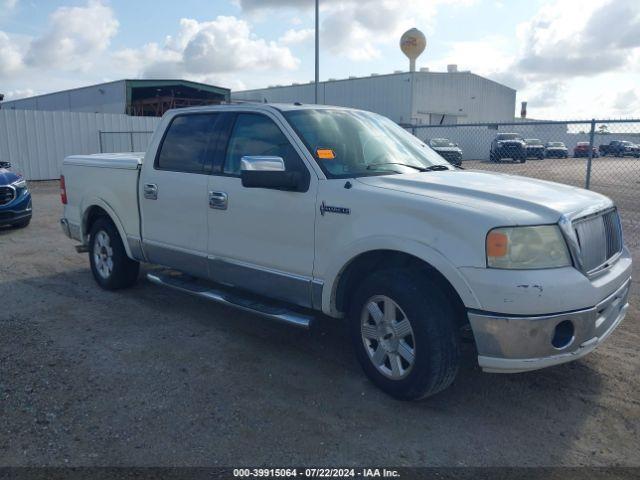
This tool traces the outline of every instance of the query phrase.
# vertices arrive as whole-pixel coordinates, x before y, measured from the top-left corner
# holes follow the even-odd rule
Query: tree
[[[610,133],[607,125],[606,124],[602,124],[597,127],[597,133],[603,135],[607,135]]]

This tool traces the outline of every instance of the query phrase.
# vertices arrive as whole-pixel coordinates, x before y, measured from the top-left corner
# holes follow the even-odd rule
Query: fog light
[[[557,349],[562,349],[566,347],[571,344],[574,338],[575,331],[574,330],[574,326],[572,322],[568,320],[564,320],[557,325],[554,332],[554,336],[551,343]]]

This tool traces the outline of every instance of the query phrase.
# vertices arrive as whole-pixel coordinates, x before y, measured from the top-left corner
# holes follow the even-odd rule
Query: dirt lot
[[[154,286],[142,278],[134,289],[118,293],[101,291],[91,278],[86,255],[78,255],[57,227],[60,210],[56,183],[35,184],[35,219],[29,229],[0,231],[0,465],[134,465],[138,466],[225,465],[386,465],[475,466],[640,465],[640,351],[639,303],[636,296],[627,320],[598,351],[580,361],[532,373],[506,376],[482,373],[475,364],[471,345],[465,351],[465,364],[452,388],[423,403],[402,403],[385,396],[365,379],[356,363],[345,330],[339,322],[322,318],[310,333],[296,330]]]

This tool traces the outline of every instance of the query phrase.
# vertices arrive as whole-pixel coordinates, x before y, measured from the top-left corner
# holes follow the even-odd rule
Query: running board
[[[293,310],[292,308],[280,303],[276,303],[247,293],[240,293],[216,286],[180,272],[166,271],[147,273],[147,279],[155,284],[164,286],[214,302],[230,306],[288,324],[300,328],[308,329],[314,317]]]

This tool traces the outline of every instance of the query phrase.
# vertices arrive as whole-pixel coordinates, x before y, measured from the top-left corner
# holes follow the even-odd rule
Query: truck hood
[[[8,185],[15,182],[16,181],[21,178],[21,176],[13,172],[6,169],[0,169],[0,186],[3,186]]]
[[[607,197],[591,191],[556,183],[506,174],[471,170],[449,170],[410,174],[364,177],[357,179],[366,185],[461,204],[468,208],[472,208],[483,214],[495,216],[499,219],[508,219],[511,225],[556,223],[563,214],[574,215],[587,211],[596,211],[607,208],[613,204]]]

